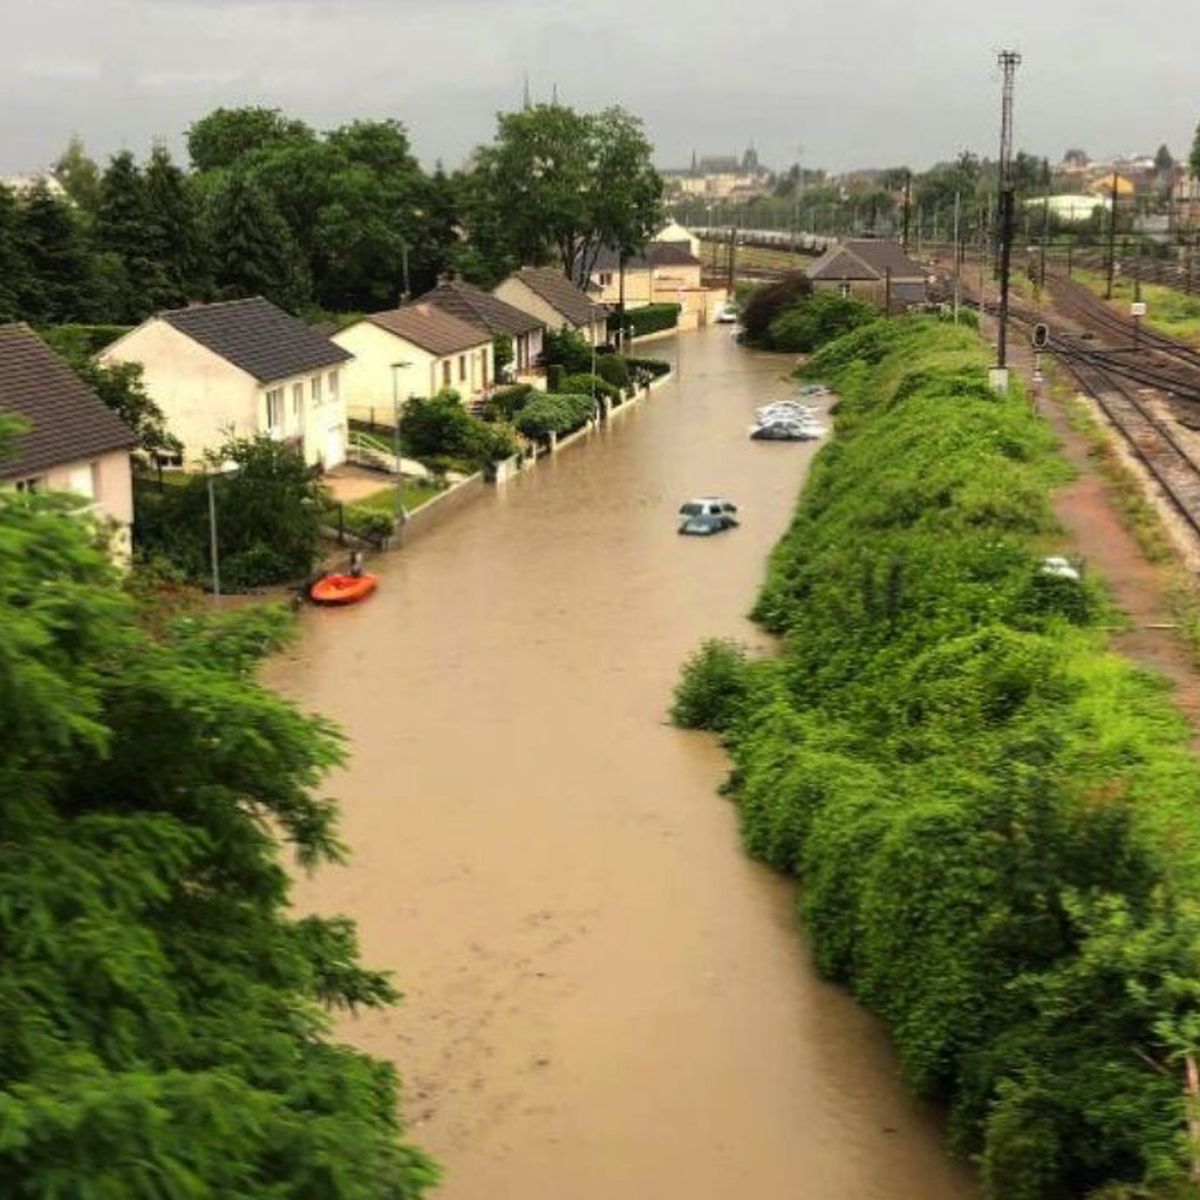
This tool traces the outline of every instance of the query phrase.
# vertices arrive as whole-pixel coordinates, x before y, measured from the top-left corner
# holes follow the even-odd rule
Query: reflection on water
[[[590,439],[467,508],[440,529],[381,562],[381,591],[357,609],[307,612],[298,646],[271,668],[271,683],[343,724],[352,739],[352,765],[332,782],[353,861],[298,885],[300,906],[354,916],[369,964],[390,969],[407,998],[399,1009],[344,1022],[343,1036],[400,1066],[412,1135],[446,1164],[449,1200],[520,1195],[523,1200],[778,1200],[960,1200],[975,1195],[968,1174],[944,1160],[934,1122],[903,1095],[894,1058],[875,1021],[814,976],[792,918],[791,886],[741,855],[732,808],[714,794],[727,763],[708,738],[671,729],[664,716],[680,663],[705,635],[762,640],[745,619],[772,545],[784,530],[812,447],[750,442],[745,435],[756,405],[788,393],[786,358],[747,353],[719,326],[644,351],[680,359],[679,377]],[[686,497],[725,494],[741,507],[742,528],[706,540],[677,537],[674,512]]]

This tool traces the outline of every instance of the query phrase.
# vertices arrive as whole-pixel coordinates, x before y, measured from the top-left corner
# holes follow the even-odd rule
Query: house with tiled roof
[[[256,297],[164,311],[154,315],[100,352],[99,361],[141,363],[146,391],[163,412],[168,430],[182,443],[181,465],[193,466],[208,452],[218,450],[230,435],[245,437],[263,434],[291,444],[308,464],[332,468],[345,460],[348,428],[341,376],[352,356],[331,340],[263,298]]]
[[[896,242],[881,239],[848,239],[830,246],[807,270],[815,290],[836,291],[845,296],[855,296],[881,308],[899,309],[925,303],[927,299],[928,271],[910,258]]]
[[[702,263],[684,242],[650,242],[642,251],[626,256],[624,262],[624,304],[628,307],[657,303],[686,303],[693,294],[701,290]],[[594,299],[609,305],[618,304],[621,298],[621,257],[616,249],[603,245],[581,265],[579,282]],[[586,280],[581,276],[585,269],[587,273]]]
[[[493,289],[493,295],[513,306],[539,318],[547,327],[556,331],[565,328],[577,330],[594,346],[607,342],[607,309],[555,268],[523,267]]]
[[[458,318],[486,329],[493,338],[506,337],[511,340],[513,351],[512,367],[517,375],[526,374],[532,370],[542,349],[545,324],[541,318],[511,305],[491,294],[462,280],[446,280],[420,298],[421,302],[430,303]]]
[[[0,458],[0,490],[24,492],[66,492],[83,498],[95,515],[114,521],[116,528],[112,547],[116,558],[128,559],[133,511],[130,452],[136,440],[132,430],[83,383],[72,369],[25,324],[0,324],[0,414],[17,417],[22,426],[9,453]]]
[[[395,309],[366,315],[333,335],[333,342],[354,357],[347,371],[347,399],[352,413],[358,417],[373,408],[375,418],[386,421],[395,403],[402,403],[411,396],[430,397],[445,389],[454,389],[466,404],[480,397],[494,383],[494,338],[484,325],[467,321],[424,299]]]

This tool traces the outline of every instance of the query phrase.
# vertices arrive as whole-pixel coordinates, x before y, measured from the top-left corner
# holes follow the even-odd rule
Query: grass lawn
[[[410,513],[419,508],[443,490],[435,484],[421,481],[405,480],[402,491],[404,507]],[[396,490],[394,485],[388,485],[363,497],[355,502],[355,507],[364,507],[390,514],[395,511],[396,499]]]
[[[1147,315],[1144,319],[1146,325],[1162,333],[1200,346],[1200,298],[1163,285],[1143,283],[1141,287],[1142,300],[1147,304]],[[1134,280],[1118,277],[1114,283],[1113,308],[1124,316],[1129,316],[1129,302],[1134,298]],[[1106,283],[1105,277],[1098,272],[1076,269],[1072,277],[1100,297],[1104,295]]]

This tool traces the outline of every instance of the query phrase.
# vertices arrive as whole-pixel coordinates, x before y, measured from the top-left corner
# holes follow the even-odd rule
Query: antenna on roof
[[[558,98],[557,83],[552,84],[552,105],[557,106],[558,104]]]
[[[531,100],[529,74],[526,70],[524,74],[523,99],[522,105],[523,110],[527,111],[532,107]]]

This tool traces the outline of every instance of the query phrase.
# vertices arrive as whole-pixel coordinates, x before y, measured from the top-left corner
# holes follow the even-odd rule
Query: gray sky
[[[908,163],[919,167],[967,148],[994,154],[998,123],[997,49],[1013,45],[1025,55],[1017,80],[1017,145],[1057,159],[1068,145],[1081,145],[1093,155],[1147,151],[1166,141],[1177,156],[1186,155],[1200,112],[1200,79],[1194,67],[1200,9],[1195,0],[1006,0],[1002,4],[931,0],[899,7],[879,0],[309,0],[0,0],[0,173],[35,169],[50,162],[74,132],[97,158],[126,147],[142,154],[156,136],[179,150],[187,124],[218,105],[260,104],[279,107],[323,129],[360,116],[403,120],[422,159],[456,166],[473,144],[490,139],[496,110],[518,105],[525,70],[536,97],[547,98],[556,81],[561,99],[583,109],[619,102],[645,118],[661,166],[684,165],[692,153],[739,153],[752,138],[767,165],[787,166],[802,143],[805,163],[833,168]]]

